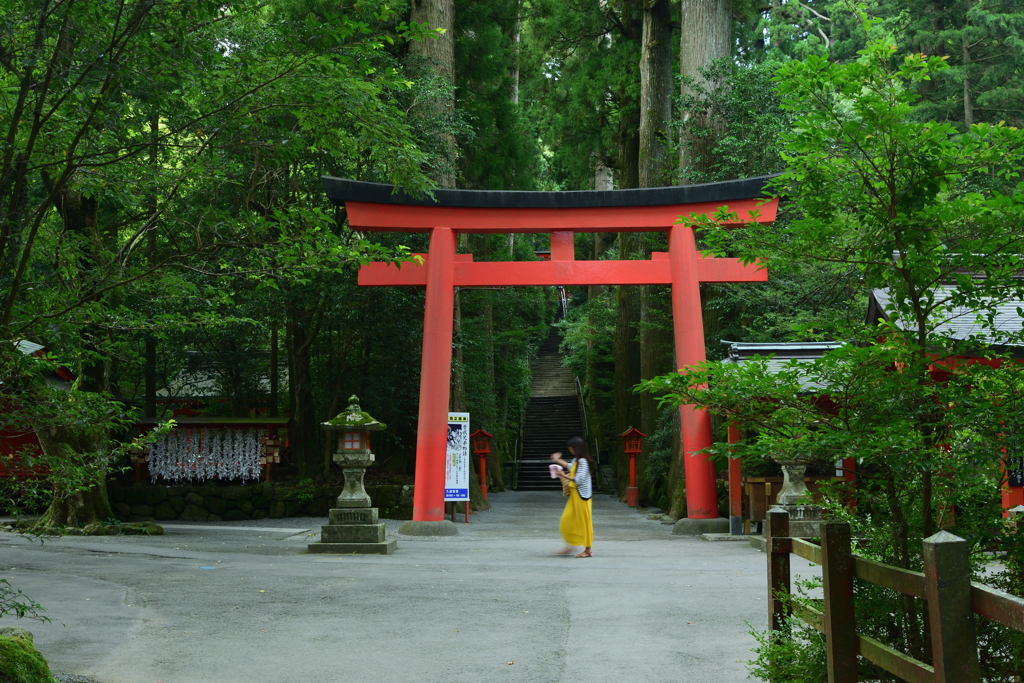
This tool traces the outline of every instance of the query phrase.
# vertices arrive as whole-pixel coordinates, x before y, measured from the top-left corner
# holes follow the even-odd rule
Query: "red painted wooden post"
[[[553,230],[550,234],[550,246],[551,248],[550,261],[575,261],[574,242],[574,232],[569,230]]]
[[[934,670],[936,683],[980,683],[980,675],[970,574],[968,545],[966,541],[946,531],[941,531],[923,541],[923,552],[925,583],[925,595],[927,600]]]
[[[744,535],[744,528],[742,514],[742,498],[741,465],[739,458],[730,458],[728,471],[729,477],[729,493],[730,535]],[[734,424],[730,424],[728,428],[728,443],[737,443],[740,437],[738,428]]]
[[[451,365],[451,352],[453,333],[454,291],[453,283],[456,240],[454,232],[446,227],[436,227],[431,231],[427,274],[417,438],[413,517],[414,521],[440,521],[444,519],[444,482],[447,441],[447,420]]]
[[[639,491],[636,485],[636,469],[635,465],[636,453],[629,453],[629,485],[627,488],[627,505],[630,507],[639,507]]]
[[[830,521],[821,524],[821,546],[824,599],[824,625],[826,638],[828,677],[829,683],[854,683],[858,680],[857,671],[858,639],[855,630],[855,618],[853,602],[854,564],[851,549],[850,525],[844,522]]]
[[[680,368],[706,360],[697,264],[698,260],[693,229],[677,223],[669,229],[669,249],[676,366]],[[709,412],[683,405],[680,409],[682,442],[686,483],[687,517],[697,519],[719,518],[714,466],[707,456],[693,454],[712,444],[711,420]]]
[[[484,454],[480,454],[478,457],[480,486],[482,495],[485,501],[487,501],[488,497],[485,460],[486,458]]]
[[[776,631],[784,629],[783,618],[790,614],[787,602],[780,596],[788,596],[790,592],[790,554],[792,545],[789,536],[789,513],[781,508],[773,508],[767,512],[767,544],[769,628]]]

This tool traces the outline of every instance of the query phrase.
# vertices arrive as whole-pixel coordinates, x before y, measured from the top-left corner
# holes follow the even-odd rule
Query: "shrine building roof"
[[[746,343],[722,340],[722,344],[726,346],[728,355],[725,361],[730,363],[741,364],[755,357],[768,356],[767,367],[769,373],[776,374],[788,368],[793,361],[804,363],[819,359],[828,351],[843,346],[842,342],[835,341],[813,342]],[[805,376],[801,378],[801,387],[807,391],[821,389],[822,385]]]
[[[1014,355],[1020,355],[1024,348],[1019,341],[1021,334],[1024,330],[1024,319],[1020,312],[1024,307],[1024,301],[1015,299],[999,300],[988,297],[982,297],[984,304],[978,309],[948,304],[937,316],[933,322],[935,335],[962,342],[976,342],[990,345],[996,349],[1015,351]],[[887,287],[871,290],[867,318],[868,324],[875,324],[881,320],[890,322],[901,330],[915,329],[915,325],[895,316],[891,316],[891,296]],[[933,289],[937,300],[951,302],[957,287],[950,285],[941,285]]]

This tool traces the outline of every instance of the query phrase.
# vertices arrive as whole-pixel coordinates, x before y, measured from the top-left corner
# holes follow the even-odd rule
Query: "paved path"
[[[422,539],[399,536],[399,550],[392,556],[331,556],[303,554],[324,520],[303,518],[237,523],[167,525],[164,537],[69,537],[40,544],[0,532],[0,575],[44,605],[54,623],[19,622],[30,629],[55,672],[88,675],[100,683],[308,683],[352,681],[397,682],[583,681],[724,683],[748,680],[743,662],[751,657],[747,622],[761,628],[766,621],[765,555],[742,543],[713,543],[669,535],[670,526],[652,521],[605,495],[595,497],[595,558],[581,559],[553,555],[560,546],[557,524],[563,501],[558,492],[492,493],[493,510],[473,515],[458,537]],[[794,568],[807,569],[807,564],[794,556]]]

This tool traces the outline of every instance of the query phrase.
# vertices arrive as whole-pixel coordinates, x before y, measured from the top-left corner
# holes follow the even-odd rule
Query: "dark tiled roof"
[[[735,342],[723,340],[721,344],[728,345],[728,356],[726,362],[741,364],[751,358],[759,356],[772,356],[767,363],[769,372],[776,374],[789,365],[791,361],[805,362],[821,358],[827,350],[838,348],[843,344],[834,341],[822,342],[768,343],[753,343]],[[804,389],[821,388],[820,384],[805,379],[801,384]]]
[[[980,311],[964,307],[953,307],[942,313],[934,332],[943,337],[959,341],[973,339],[998,346],[1006,343],[992,332],[1021,333],[1024,328],[1024,320],[1019,313],[1019,309],[1024,308],[1024,301],[1017,300],[1001,301],[986,299],[990,303]],[[868,316],[869,323],[884,320],[891,321],[898,329],[908,330],[911,324],[900,319],[890,320],[886,311],[890,304],[891,299],[888,289],[874,289],[871,294]],[[956,287],[948,285],[936,287],[937,301],[947,300],[956,291]],[[983,322],[989,314],[993,315],[993,326]]]

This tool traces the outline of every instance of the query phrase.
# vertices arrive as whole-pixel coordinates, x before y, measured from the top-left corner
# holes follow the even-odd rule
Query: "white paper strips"
[[[151,479],[155,483],[158,477],[177,482],[218,478],[223,480],[240,479],[258,479],[260,475],[261,439],[266,436],[266,429],[217,429],[180,427],[159,439],[150,447],[147,460]]]

